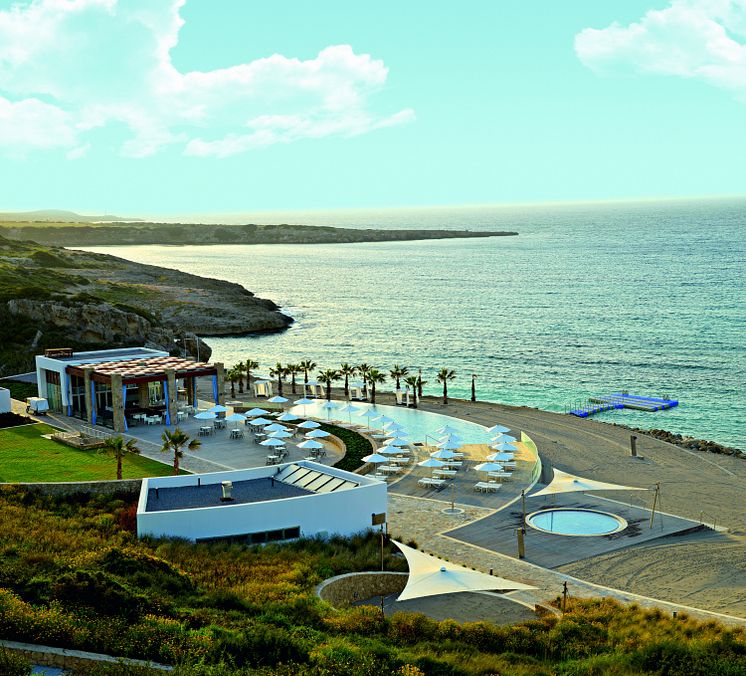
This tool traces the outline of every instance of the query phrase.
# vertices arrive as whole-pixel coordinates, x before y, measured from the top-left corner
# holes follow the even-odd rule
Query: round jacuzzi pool
[[[554,508],[535,512],[527,516],[526,520],[529,525],[540,531],[554,534],[574,536],[598,536],[611,534],[624,530],[627,526],[627,521],[613,514],[591,510],[567,508]]]

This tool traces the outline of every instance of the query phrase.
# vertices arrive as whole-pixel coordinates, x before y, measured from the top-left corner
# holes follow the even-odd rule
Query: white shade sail
[[[449,562],[424,553],[398,542],[393,541],[406,557],[409,569],[408,582],[396,601],[401,601],[443,594],[461,592],[530,590],[536,587],[490,575]]]
[[[583,478],[555,469],[552,481],[546,487],[526,497],[536,497],[541,496],[575,492],[595,491],[618,490],[636,491],[650,489],[602,482]]]

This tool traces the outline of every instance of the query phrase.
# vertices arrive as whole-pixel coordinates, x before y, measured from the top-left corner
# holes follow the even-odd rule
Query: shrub
[[[31,663],[26,657],[16,652],[0,647],[0,673],[4,676],[26,676],[31,673]]]

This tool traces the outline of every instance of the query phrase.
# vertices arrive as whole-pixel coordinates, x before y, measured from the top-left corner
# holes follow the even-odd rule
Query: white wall
[[[5,388],[0,388],[0,413],[6,413],[11,411],[11,400],[10,391]]]
[[[371,527],[371,514],[387,511],[387,487],[385,483],[313,463],[302,462],[297,464],[317,468],[324,473],[359,482],[358,487],[332,493],[312,494],[289,498],[251,503],[166,511],[146,512],[148,488],[193,485],[198,481],[196,476],[163,477],[143,480],[137,515],[138,535],[182,537],[191,540],[202,538],[219,537],[298,527],[304,537],[325,534],[351,535]],[[198,475],[202,484],[214,484],[226,480],[238,481],[273,476],[281,466]]]

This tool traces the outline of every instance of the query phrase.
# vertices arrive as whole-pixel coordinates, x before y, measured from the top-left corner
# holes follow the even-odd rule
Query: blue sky
[[[141,214],[488,203],[744,194],[746,123],[746,2],[742,0],[586,1],[471,0],[461,3],[417,0],[356,3],[341,0],[254,2],[239,0],[44,0],[21,2],[0,1],[0,210],[64,208],[87,212]]]

